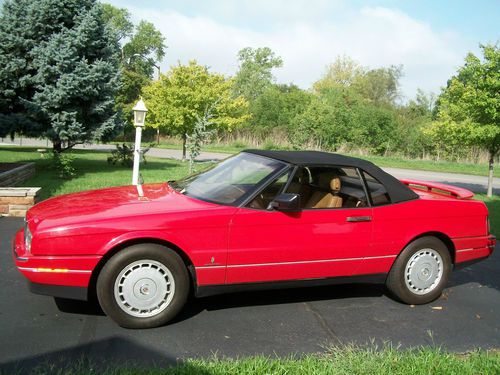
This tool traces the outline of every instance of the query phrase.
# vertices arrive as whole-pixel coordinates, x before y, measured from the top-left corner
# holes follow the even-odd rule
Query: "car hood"
[[[166,183],[142,185],[143,196],[139,195],[137,187],[133,185],[86,191],[58,196],[38,203],[27,212],[27,220],[31,228],[50,228],[84,222],[90,222],[95,223],[110,220],[121,217],[140,217],[146,214],[162,213],[187,210],[192,211],[219,207],[218,205],[190,198],[177,192]]]

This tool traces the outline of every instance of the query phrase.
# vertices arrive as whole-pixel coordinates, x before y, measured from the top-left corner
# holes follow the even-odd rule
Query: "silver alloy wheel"
[[[417,251],[409,260],[406,265],[405,272],[405,281],[406,285],[411,292],[418,295],[424,295],[435,289],[441,280],[443,275],[443,261],[441,255],[434,249],[427,248]]]
[[[115,299],[119,307],[128,314],[135,317],[145,318],[154,316],[160,313],[168,307],[175,293],[175,284],[173,276],[170,270],[162,263],[152,260],[145,259],[131,263],[124,268],[115,280],[114,291]]]

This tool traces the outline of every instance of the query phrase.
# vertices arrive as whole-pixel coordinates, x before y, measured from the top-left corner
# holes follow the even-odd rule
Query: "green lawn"
[[[445,161],[438,161],[414,159],[406,159],[401,157],[387,156],[371,156],[365,155],[349,154],[349,155],[368,160],[382,167],[388,167],[408,169],[435,171],[439,172],[458,173],[474,175],[487,176],[488,172],[488,164],[474,164]],[[224,144],[208,144],[203,147],[203,151],[227,153],[230,154],[238,153],[244,149],[252,148],[236,141],[235,143],[226,145]],[[183,145],[177,143],[162,143],[153,147],[181,150]],[[144,144],[144,147],[149,147],[149,144]]]
[[[4,162],[14,162],[31,161],[36,163],[37,174],[32,178],[24,182],[23,186],[42,186],[41,198],[45,199],[52,196],[84,190],[131,184],[132,173],[130,168],[119,165],[111,165],[106,162],[110,153],[87,150],[73,150],[70,154],[75,156],[74,165],[78,175],[70,180],[60,179],[49,156],[42,158],[35,148],[7,147],[0,147],[0,160]],[[170,159],[147,158],[147,164],[142,163],[140,172],[145,182],[160,182],[175,179],[185,176],[188,172],[188,163]]]
[[[387,167],[407,169],[432,171],[450,173],[457,173],[483,176],[487,176],[488,172],[488,164],[474,164],[460,163],[445,161],[438,161],[414,159],[407,159],[396,157],[374,156],[357,156],[359,157],[368,160],[381,167]]]
[[[36,374],[69,374],[76,375],[92,373],[123,375],[141,374],[146,375],[220,375],[224,374],[255,375],[280,374],[285,375],[342,375],[358,374],[363,375],[374,375],[441,374],[458,374],[462,375],[485,374],[498,374],[500,369],[500,355],[498,351],[476,351],[464,354],[456,354],[433,348],[428,348],[405,350],[389,347],[381,350],[373,349],[362,349],[351,346],[327,350],[325,354],[306,355],[299,358],[287,358],[281,359],[258,356],[234,360],[230,359],[189,360],[174,367],[166,368],[118,367],[111,367],[102,371],[96,370],[96,366],[85,361],[72,365],[58,371],[50,365],[42,366],[35,371]]]
[[[489,199],[485,194],[475,194],[474,198],[480,200],[484,201],[488,207],[489,212],[489,216],[491,231],[497,238],[500,238],[500,196],[495,195]]]

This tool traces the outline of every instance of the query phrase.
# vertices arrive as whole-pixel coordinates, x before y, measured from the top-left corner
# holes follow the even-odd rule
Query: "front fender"
[[[127,242],[137,240],[145,240],[149,239],[158,240],[170,243],[182,250],[189,257],[189,251],[187,243],[173,233],[169,231],[161,230],[163,231],[150,230],[152,231],[136,231],[124,233],[114,237],[103,246],[98,252],[99,255],[104,255],[113,249]]]

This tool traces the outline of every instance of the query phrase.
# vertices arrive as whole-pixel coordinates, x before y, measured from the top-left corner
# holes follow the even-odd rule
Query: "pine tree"
[[[113,136],[118,127],[114,106],[114,97],[118,84],[119,47],[115,39],[103,20],[101,4],[93,0],[8,0],[4,3],[0,20],[0,135],[19,133],[27,135],[48,137],[54,142],[54,150],[59,152],[76,144],[95,139],[106,139]]]

